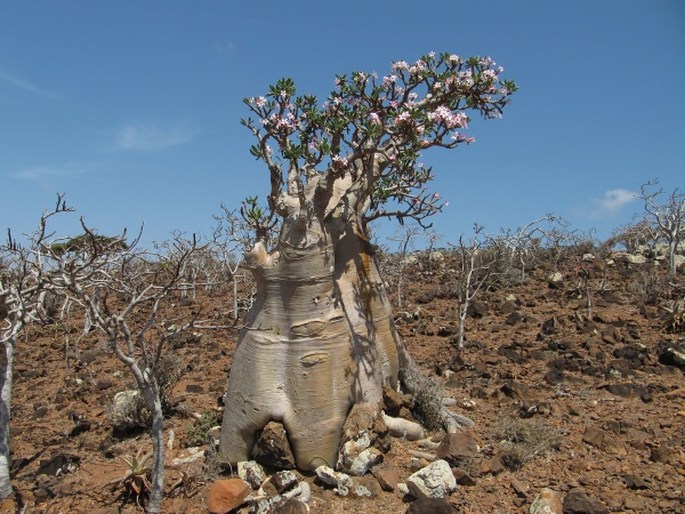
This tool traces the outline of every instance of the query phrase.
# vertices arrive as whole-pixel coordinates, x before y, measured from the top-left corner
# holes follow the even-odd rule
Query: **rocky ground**
[[[685,336],[662,307],[685,295],[685,276],[670,277],[652,261],[629,265],[618,258],[609,266],[604,255],[584,260],[579,252],[556,265],[538,263],[521,282],[513,276],[478,294],[468,314],[464,349],[457,350],[456,264],[448,258],[412,263],[405,270],[402,307],[397,310],[397,328],[425,375],[432,377],[453,401],[452,409],[473,419],[475,427],[440,444],[441,432],[427,433],[432,441],[394,439],[382,462],[351,486],[365,485],[361,495],[328,485],[316,476],[296,476],[311,493],[308,510],[317,513],[459,512],[464,513],[516,513],[543,512],[540,500],[563,512],[685,513]],[[78,332],[57,323],[28,330],[18,345],[12,418],[13,474],[21,513],[140,513],[137,501],[144,502],[144,484],[127,475],[127,459],[145,454],[151,446],[145,430],[112,431],[111,406],[116,393],[134,387],[130,375],[93,334],[77,344]],[[229,327],[197,331],[167,349],[169,367],[182,371],[169,396],[172,409],[164,430],[168,442],[165,513],[206,513],[209,488],[221,475],[203,435],[218,417],[238,331]],[[420,505],[405,487],[410,475],[430,464],[437,452],[437,462],[447,461],[458,486],[439,505]],[[220,291],[179,302],[174,308],[219,326],[229,325],[229,295]],[[11,513],[16,507],[7,502],[0,507]],[[292,503],[284,512],[300,512]]]

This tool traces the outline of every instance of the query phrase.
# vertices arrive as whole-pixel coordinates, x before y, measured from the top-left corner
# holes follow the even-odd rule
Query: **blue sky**
[[[251,137],[238,121],[247,114],[242,98],[265,93],[268,84],[286,75],[295,79],[299,92],[324,96],[334,88],[334,74],[359,70],[386,73],[392,60],[414,60],[431,50],[493,57],[521,87],[502,119],[470,124],[477,143],[451,151],[432,149],[423,161],[435,167],[434,187],[451,205],[434,219],[434,229],[449,242],[469,232],[476,221],[492,232],[516,227],[550,212],[563,217],[579,230],[597,229],[599,238],[606,238],[614,227],[628,222],[642,207],[631,195],[646,181],[657,176],[665,190],[685,187],[685,103],[681,97],[685,78],[685,3],[678,0],[478,1],[369,2],[276,1],[52,1],[2,2],[0,15],[0,230],[31,231],[41,211],[53,204],[56,192],[62,192],[89,224],[107,235],[145,223],[145,241],[166,239],[172,230],[207,233],[221,202],[235,208],[245,196],[267,192],[267,171],[248,154]],[[388,235],[395,229],[387,225],[377,230]]]

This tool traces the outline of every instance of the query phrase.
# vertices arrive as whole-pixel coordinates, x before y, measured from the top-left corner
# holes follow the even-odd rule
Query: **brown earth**
[[[669,279],[661,266],[616,264],[608,267],[601,258],[585,263],[575,254],[558,267],[564,283],[552,287],[546,279],[553,267],[540,265],[528,272],[526,281],[480,291],[467,321],[466,344],[460,353],[454,344],[457,325],[454,262],[414,264],[405,269],[403,306],[397,314],[399,332],[426,375],[432,376],[457,403],[452,408],[476,421],[471,433],[480,446],[476,456],[458,462],[454,469],[461,485],[446,499],[461,513],[527,513],[538,492],[547,486],[563,495],[579,489],[614,513],[685,513],[685,381],[682,370],[664,352],[669,347],[685,349],[684,334],[672,332],[660,306],[685,295],[684,275]],[[116,479],[126,474],[124,458],[150,449],[149,436],[144,432],[113,435],[109,409],[116,392],[134,387],[127,370],[111,356],[94,333],[76,345],[78,331],[66,331],[60,323],[28,329],[18,344],[12,417],[13,484],[27,513],[141,513],[136,501]],[[178,341],[168,351],[180,357],[184,372],[170,395],[175,408],[165,424],[165,436],[175,433],[174,447],[167,452],[165,513],[206,513],[207,490],[218,474],[210,459],[174,465],[172,460],[189,456],[185,443],[199,413],[214,411],[218,416],[237,335],[237,329],[201,330],[201,338]],[[371,500],[340,496],[306,476],[312,487],[311,513],[405,513],[410,501],[399,492],[383,492]],[[174,311],[198,316],[216,325],[229,325],[230,293],[200,292],[196,301],[178,301]],[[395,439],[382,465],[397,470],[401,481],[414,471],[413,452],[425,450],[416,443]],[[9,502],[0,511],[13,512]]]

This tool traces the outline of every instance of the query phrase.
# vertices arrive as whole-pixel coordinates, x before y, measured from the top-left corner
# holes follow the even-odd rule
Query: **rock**
[[[514,312],[509,313],[506,319],[505,318],[505,323],[508,325],[515,325],[523,321],[524,317],[517,311],[512,311]]]
[[[454,465],[464,460],[475,457],[479,451],[478,445],[471,433],[464,431],[465,432],[450,433],[446,434],[440,445],[436,451],[437,458],[446,460],[449,464]]]
[[[563,281],[564,283],[563,275],[559,272],[553,272],[546,277],[546,281],[551,288],[558,289],[563,287]]]
[[[338,472],[327,466],[323,465],[316,468],[315,473],[318,479],[322,482],[335,488],[337,493],[341,496],[347,496],[354,484],[350,476],[344,473]]]
[[[18,505],[13,498],[8,498],[0,501],[0,512],[5,513],[13,513],[19,511]]]
[[[309,512],[309,510],[305,503],[293,498],[288,500],[282,505],[275,507],[271,512],[274,514],[305,514]]]
[[[396,489],[398,484],[400,480],[400,475],[395,469],[391,468],[383,467],[385,468],[374,469],[373,474],[377,480],[383,490],[390,492]]]
[[[90,422],[86,420],[81,420],[76,423],[72,429],[68,432],[68,437],[75,437],[81,434],[90,430],[91,426]]]
[[[187,393],[195,394],[198,393],[202,393],[204,392],[204,388],[199,384],[188,384],[185,389]]]
[[[640,478],[635,475],[629,474],[624,476],[624,480],[627,488],[630,489],[635,490],[648,489],[648,485]]]
[[[565,381],[565,377],[564,373],[560,369],[553,368],[546,372],[543,378],[547,384],[552,385],[556,385],[561,383]]]
[[[649,503],[647,499],[637,496],[632,495],[628,495],[624,500],[623,504],[625,508],[631,510],[635,512],[645,512],[647,507]]]
[[[270,477],[269,481],[274,487],[278,494],[282,494],[287,490],[293,488],[298,482],[298,477],[293,471],[285,470],[276,473]]]
[[[407,395],[402,394],[401,392],[397,391],[386,385],[383,385],[383,397],[384,411],[391,416],[398,416],[401,408],[403,407],[408,408],[410,404],[411,398]]]
[[[359,497],[374,498],[378,497],[382,494],[383,490],[380,484],[376,478],[370,475],[360,477],[353,479],[354,485],[352,491],[354,495]]]
[[[653,397],[650,391],[645,387],[630,383],[616,383],[614,384],[610,384],[605,387],[606,390],[615,395],[625,398],[633,398],[640,397],[644,402],[648,402],[652,401]]]
[[[585,253],[584,255],[583,253],[582,260],[584,262],[593,262],[595,261],[595,257],[593,254],[589,253]]]
[[[644,255],[625,253],[619,253],[615,255],[616,260],[629,264],[637,265],[641,265],[647,263],[647,259]]]
[[[534,400],[533,396],[528,386],[522,383],[511,380],[505,383],[500,389],[500,391],[510,398],[521,401],[525,402],[529,402]]]
[[[677,255],[677,253],[674,257],[674,262],[676,270],[680,270],[681,268],[685,267],[685,256],[683,255]]]
[[[355,476],[361,476],[368,472],[371,467],[382,461],[383,456],[380,450],[372,446],[380,439],[388,438],[388,428],[378,410],[358,403],[351,410],[343,427],[342,438],[337,461],[339,470]]]
[[[624,339],[620,332],[616,327],[612,325],[608,325],[603,329],[601,333],[601,337],[602,341],[606,343],[611,345],[616,344],[620,342]]]
[[[349,473],[354,476],[363,476],[375,465],[383,461],[383,454],[377,448],[369,448],[359,453],[351,462],[349,468]]]
[[[406,514],[454,514],[458,512],[456,508],[443,498],[419,498],[410,504],[406,511]]]
[[[489,473],[493,475],[496,475],[506,470],[506,467],[504,463],[500,454],[496,454],[491,458],[481,464],[481,471],[485,474]]]
[[[592,426],[588,426],[585,431],[582,441],[600,450],[606,450],[614,445],[614,437],[609,433],[599,428]]]
[[[255,461],[243,461],[237,463],[238,473],[239,477],[251,486],[252,489],[258,489],[266,479],[266,475],[260,465]]]
[[[280,495],[276,495],[266,498],[262,498],[252,505],[250,512],[254,514],[270,514],[276,512],[300,512],[304,506],[304,512],[310,511],[306,505],[311,499],[311,489],[308,483],[303,481],[299,483],[293,488]],[[282,511],[281,509],[287,509]]]
[[[475,486],[477,482],[469,473],[460,468],[453,468],[452,472],[458,485],[469,486]]]
[[[522,498],[527,498],[529,489],[529,486],[516,478],[512,476],[511,480],[511,484],[512,488],[518,497]]]
[[[39,467],[35,475],[43,475],[56,476],[75,472],[78,468],[81,460],[78,456],[67,454],[58,454],[47,460],[40,460]]]
[[[543,488],[530,506],[529,514],[563,514],[563,506],[561,498],[558,492],[548,488]]]
[[[211,514],[226,514],[232,510],[240,506],[251,491],[250,487],[244,480],[236,478],[215,481],[210,487],[208,497],[208,509]]]
[[[408,478],[406,483],[409,490],[412,495],[418,498],[426,497],[431,498],[440,498],[451,493],[457,488],[456,480],[447,461],[439,459],[413,474]]]
[[[287,470],[295,468],[295,461],[283,424],[272,421],[266,425],[260,434],[252,450],[251,456],[256,461],[267,469],[274,469]]]
[[[538,340],[542,340],[546,337],[557,333],[559,329],[559,323],[556,317],[552,317],[544,322],[543,323],[537,337]]]
[[[609,514],[609,510],[598,500],[589,496],[584,492],[575,488],[565,496],[563,503],[563,514]]]
[[[670,346],[664,346],[660,351],[658,356],[659,362],[665,365],[670,366],[677,367],[680,369],[685,371],[685,352],[680,351],[677,349]]]
[[[125,432],[132,429],[145,426],[149,413],[145,407],[138,390],[126,390],[118,393],[114,396],[111,409],[112,427],[114,432]]]

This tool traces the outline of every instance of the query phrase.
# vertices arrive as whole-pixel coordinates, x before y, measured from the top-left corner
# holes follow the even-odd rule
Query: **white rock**
[[[356,476],[362,476],[368,472],[372,467],[382,461],[383,457],[382,453],[377,448],[367,448],[360,453],[352,462],[349,468],[349,474]]]
[[[418,498],[424,497],[435,498],[440,498],[449,494],[456,489],[457,485],[456,480],[449,465],[445,460],[439,459],[426,466],[410,476],[407,480],[407,484],[410,494]]]
[[[113,399],[111,415],[114,430],[125,430],[140,426],[141,404],[140,392],[137,390],[125,390],[116,394]]]
[[[316,468],[315,472],[318,478],[323,482],[328,485],[334,486],[337,493],[341,496],[347,496],[353,486],[353,482],[350,476],[344,473],[337,472],[328,466],[323,465]]]
[[[243,479],[247,483],[256,491],[266,479],[266,474],[260,465],[255,461],[242,461],[237,463],[239,477]]]

